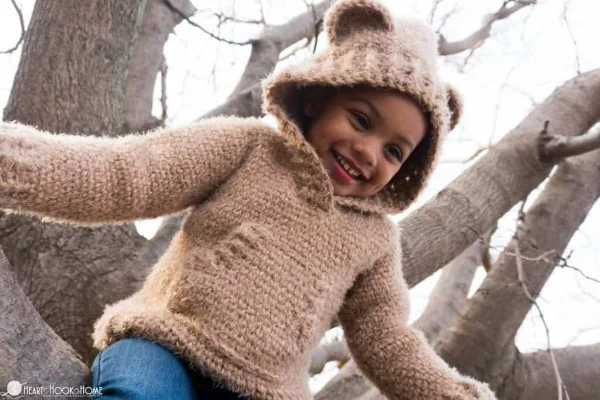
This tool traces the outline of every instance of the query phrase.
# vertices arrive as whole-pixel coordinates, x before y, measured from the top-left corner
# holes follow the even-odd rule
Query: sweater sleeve
[[[492,400],[497,399],[487,385],[465,376],[461,376],[456,370],[449,367],[430,347],[421,333],[407,325],[409,310],[408,288],[402,276],[399,250],[380,259],[371,268],[358,276],[345,298],[339,316],[349,348],[357,365],[367,378],[373,382],[384,395],[393,400],[417,399],[430,400],[436,399],[455,400]]]
[[[117,138],[53,134],[39,131],[34,128],[16,123],[0,123],[0,208],[41,216],[49,219],[87,225],[152,218],[178,212],[204,199],[239,168],[248,152],[265,126],[257,119],[221,118],[208,119],[193,125],[156,131],[145,134],[131,134]]]

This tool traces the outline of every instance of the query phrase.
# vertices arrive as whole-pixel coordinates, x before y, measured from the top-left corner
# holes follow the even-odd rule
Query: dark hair
[[[325,104],[329,98],[330,98],[342,89],[341,87],[319,85],[307,86],[298,89],[297,100],[296,104],[298,108],[297,113],[299,119],[297,122],[304,136],[312,123],[314,117],[310,117],[305,114],[305,106],[314,100],[311,98],[315,93],[319,93],[319,105]]]

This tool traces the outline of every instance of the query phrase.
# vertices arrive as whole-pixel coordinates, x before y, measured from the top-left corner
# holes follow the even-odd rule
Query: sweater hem
[[[162,307],[150,307],[139,304],[136,308],[141,311],[129,309],[111,313],[109,310],[96,322],[94,334],[94,347],[101,350],[118,340],[130,337],[137,337],[151,340],[162,345],[189,365],[192,371],[209,375],[216,381],[236,392],[250,396],[254,399],[307,400],[314,399],[310,394],[291,389],[285,384],[291,380],[273,374],[249,362],[198,329],[197,324]],[[124,301],[108,307],[124,308]]]

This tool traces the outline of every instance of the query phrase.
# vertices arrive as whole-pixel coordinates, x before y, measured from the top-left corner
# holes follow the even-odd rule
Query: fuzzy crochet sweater
[[[361,211],[333,194],[326,171],[308,144],[300,153],[283,134],[255,119],[216,118],[192,126],[118,138],[84,137],[48,134],[20,124],[0,124],[1,183],[0,197],[1,207],[80,224],[95,224],[157,217],[191,207],[191,211],[170,246],[152,270],[140,291],[109,307],[95,325],[94,344],[99,350],[122,338],[135,336],[151,339],[169,348],[194,368],[205,371],[230,388],[258,399],[310,399],[307,374],[311,351],[338,313],[351,351],[361,369],[391,399],[481,399],[488,389],[469,378],[461,377],[433,353],[420,334],[406,325],[409,308],[406,286],[401,275],[398,229],[383,214]],[[312,164],[318,173],[306,181],[306,168],[297,168],[300,154],[306,154],[301,159]]]
[[[17,123],[0,124],[0,207],[64,222],[88,225],[137,220],[190,210],[179,231],[138,292],[106,308],[93,333],[94,346],[101,349],[124,337],[143,337],[163,344],[195,370],[207,373],[227,387],[256,399],[305,400],[312,398],[308,388],[308,367],[312,351],[336,314],[341,322],[349,348],[360,369],[390,399],[495,399],[488,387],[451,369],[429,347],[421,334],[406,325],[409,310],[408,289],[402,277],[399,232],[385,214],[402,211],[419,193],[431,169],[441,134],[448,130],[450,115],[458,115],[455,93],[437,82],[428,56],[421,56],[423,32],[410,23],[395,28],[385,8],[366,0],[344,0],[335,5],[326,20],[332,49],[301,68],[285,70],[265,83],[265,108],[279,119],[278,130],[254,119],[214,118],[194,125],[114,138],[50,134]],[[417,95],[431,119],[430,132],[388,187],[371,198],[335,197],[328,174],[317,155],[301,133],[297,110],[299,89],[312,84],[344,85],[367,83]],[[393,45],[395,39],[412,37],[419,40],[400,46]]]

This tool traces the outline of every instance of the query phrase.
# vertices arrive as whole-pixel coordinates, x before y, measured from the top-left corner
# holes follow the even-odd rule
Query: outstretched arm
[[[339,316],[349,348],[359,368],[378,388],[384,395],[393,400],[411,400],[415,399],[432,400],[495,400],[496,398],[486,385],[461,375],[445,363],[426,342],[422,334],[407,325],[409,309],[408,289],[401,274],[399,254],[389,254],[382,258],[369,270],[358,276],[353,286],[347,294]]]
[[[156,217],[180,211],[202,200],[237,170],[261,133],[267,128],[258,120],[231,118],[212,118],[194,125],[114,138],[50,134],[18,123],[0,123],[0,208],[33,214],[56,220],[84,224],[131,221]]]

